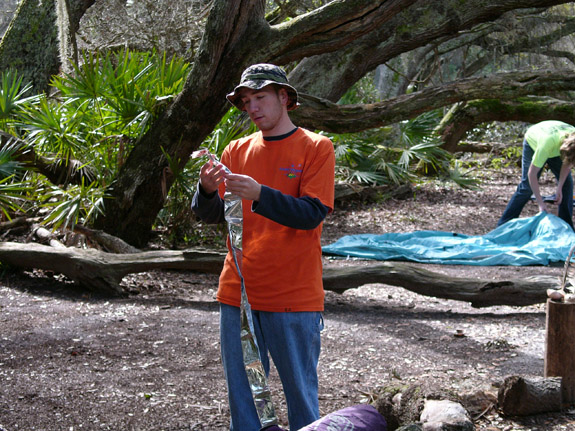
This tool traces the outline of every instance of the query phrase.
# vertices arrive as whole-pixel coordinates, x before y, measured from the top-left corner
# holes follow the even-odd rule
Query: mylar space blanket
[[[501,265],[514,266],[547,265],[552,262],[564,262],[568,257],[570,250],[575,244],[575,233],[566,222],[554,215],[546,213],[540,213],[534,217],[514,219],[484,235],[474,236],[450,232],[434,231],[418,231],[410,233],[362,234],[342,237],[335,242],[322,248],[324,254],[383,260],[397,260],[439,264],[489,266]]]

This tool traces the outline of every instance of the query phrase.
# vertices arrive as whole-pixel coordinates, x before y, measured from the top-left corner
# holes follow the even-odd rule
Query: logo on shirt
[[[284,174],[289,178],[297,178],[301,176],[302,170],[302,165],[298,163],[297,167],[293,164],[288,168],[280,168],[280,171]]]

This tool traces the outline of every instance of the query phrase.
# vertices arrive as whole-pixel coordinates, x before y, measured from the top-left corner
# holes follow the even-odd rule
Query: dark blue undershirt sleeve
[[[192,199],[192,203],[191,207],[194,213],[203,221],[209,224],[223,223],[225,221],[224,210],[224,202],[216,191],[211,194],[206,194],[199,183],[198,183],[196,191]]]
[[[327,206],[323,205],[319,199],[305,196],[298,198],[284,194],[277,190],[262,185],[261,190],[260,201],[252,203],[252,211],[285,226],[292,228],[306,230],[310,230],[316,228],[323,221],[329,210]]]

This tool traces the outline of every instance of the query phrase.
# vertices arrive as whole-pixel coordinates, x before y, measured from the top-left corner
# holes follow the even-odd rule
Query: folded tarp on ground
[[[500,265],[524,266],[531,265],[547,265],[552,262],[565,261],[575,243],[575,233],[568,224],[556,216],[546,213],[541,213],[533,217],[514,219],[484,235],[474,236],[450,232],[434,231],[418,231],[409,233],[363,234],[342,237],[334,243],[323,247],[324,254],[384,260],[405,260],[425,263],[487,266]]]

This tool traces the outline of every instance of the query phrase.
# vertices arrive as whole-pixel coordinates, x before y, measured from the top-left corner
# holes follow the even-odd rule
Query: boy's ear
[[[289,96],[286,89],[284,88],[280,88],[278,93],[279,95],[280,101],[283,105],[287,106],[287,105],[289,102]]]

